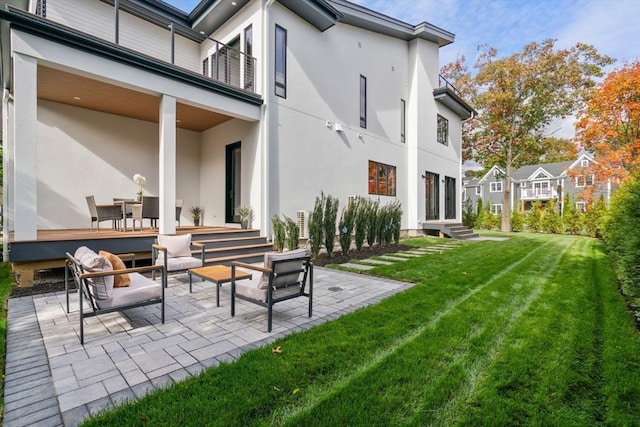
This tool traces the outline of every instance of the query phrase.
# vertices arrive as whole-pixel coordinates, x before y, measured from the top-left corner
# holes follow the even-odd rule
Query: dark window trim
[[[368,194],[396,197],[397,193],[397,170],[396,166],[386,164],[379,162],[369,160],[368,165]],[[386,191],[382,191],[381,187],[386,189]],[[380,185],[382,181],[384,185]],[[374,170],[373,174],[370,172]]]
[[[275,56],[274,67],[274,87],[275,95],[286,99],[287,83],[287,57],[286,53],[287,49],[287,30],[275,24],[275,47],[274,52]],[[282,35],[284,43],[282,47],[282,57],[279,59],[277,41],[279,31]],[[279,60],[283,61],[282,65],[283,73],[283,81],[279,81],[277,76],[278,70]]]
[[[439,114],[437,116],[437,142],[444,145],[448,145],[449,124],[447,119],[443,116]],[[444,135],[440,135],[442,134],[441,123],[445,124],[444,125]]]
[[[244,74],[244,88],[251,91],[255,91],[254,82],[255,78],[254,74],[253,53],[253,29],[251,24],[243,30],[244,40],[245,67]]]
[[[406,143],[406,101],[403,99],[401,99],[401,132],[400,139],[402,143]]]
[[[364,75],[360,75],[360,127],[366,129],[367,125],[367,79]]]

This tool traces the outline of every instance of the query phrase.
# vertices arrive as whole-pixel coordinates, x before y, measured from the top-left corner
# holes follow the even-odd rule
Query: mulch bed
[[[34,273],[34,286],[30,287],[14,287],[10,295],[11,298],[61,291],[65,290],[64,283],[64,268],[56,268],[58,269],[39,270]],[[330,258],[326,252],[320,253],[313,261],[314,266],[324,266],[328,264],[339,264],[348,262],[352,260],[366,259],[372,257],[412,249],[412,246],[400,245],[389,245],[385,246],[364,247],[361,251],[350,251],[347,255],[343,255],[339,250],[333,253]]]

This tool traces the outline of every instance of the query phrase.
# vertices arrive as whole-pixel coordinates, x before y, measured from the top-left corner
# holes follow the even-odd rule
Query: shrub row
[[[603,237],[623,291],[627,295],[631,297],[637,307],[640,302],[640,175],[638,173],[626,180],[616,191],[612,199],[608,215],[604,223]]]
[[[563,202],[564,208],[561,215],[555,200],[550,200],[545,206],[539,201],[534,201],[530,210],[525,213],[515,210],[511,212],[510,219],[511,231],[516,232],[524,231],[557,234],[581,234],[593,237],[600,237],[602,233],[603,219],[607,211],[606,205],[602,197],[589,203],[586,213],[576,209],[575,205],[567,195]],[[466,201],[463,210],[463,224],[476,229],[499,230],[501,225],[501,215],[490,213],[489,206],[483,207],[483,201],[479,198],[476,212],[474,211],[470,200]]]

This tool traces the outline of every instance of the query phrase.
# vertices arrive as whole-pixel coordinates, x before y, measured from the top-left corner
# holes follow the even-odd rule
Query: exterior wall
[[[111,204],[114,197],[134,198],[138,188],[131,178],[138,172],[147,178],[147,184],[143,191],[147,195],[158,195],[158,124],[78,108],[63,104],[40,100],[38,104],[37,143],[37,157],[38,229],[84,228],[89,226],[89,214],[85,196],[94,194],[97,204]],[[199,202],[200,194],[200,134],[192,131],[177,130],[177,175],[176,198],[184,198],[183,225],[192,222],[187,208]]]
[[[239,120],[232,120],[202,133],[202,142],[199,179],[200,187],[198,199],[204,208],[203,225],[225,226],[225,183],[226,175],[225,154],[226,146],[241,141],[241,198],[242,204],[251,206],[254,212],[253,227],[258,228],[263,220],[260,208],[262,204],[262,196],[260,191],[262,176],[261,148],[258,123],[249,123]],[[185,201],[186,210],[192,205],[187,206]]]
[[[47,0],[47,18],[91,35],[113,42],[115,41],[115,12],[113,7],[98,0]],[[168,27],[162,28],[120,10],[119,17],[119,44],[123,46],[167,62],[171,62],[171,33]],[[199,54],[200,47],[197,43],[176,34],[175,53],[175,65],[200,73],[201,65]]]
[[[424,185],[419,176],[426,170],[434,170],[456,178],[460,187],[460,164],[456,152],[459,148],[459,141],[454,141],[447,147],[436,147],[436,102],[433,96],[433,90],[438,81],[438,46],[421,40],[416,42],[412,56],[407,42],[340,23],[321,33],[276,2],[270,10],[269,38],[273,38],[276,24],[287,30],[287,98],[274,96],[273,47],[267,62],[269,86],[263,91],[267,94],[269,114],[269,207],[268,217],[280,213],[293,217],[298,210],[311,210],[316,197],[323,193],[338,197],[342,209],[348,195],[363,196],[378,200],[383,205],[397,199],[401,201],[404,213],[402,228],[418,228],[417,218],[424,216]],[[368,195],[368,164],[369,160],[395,166],[397,175],[396,197]],[[360,75],[367,77],[367,127],[361,129],[359,117]],[[401,143],[400,99],[407,101],[407,143]],[[461,120],[442,108],[452,124]],[[342,126],[341,133],[333,130],[336,123]]]

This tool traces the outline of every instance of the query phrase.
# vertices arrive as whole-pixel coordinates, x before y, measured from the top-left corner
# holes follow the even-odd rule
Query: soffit
[[[157,123],[159,114],[159,97],[64,71],[44,66],[38,66],[37,98],[112,114]],[[178,102],[176,108],[177,128],[201,132],[231,119],[233,117]]]

